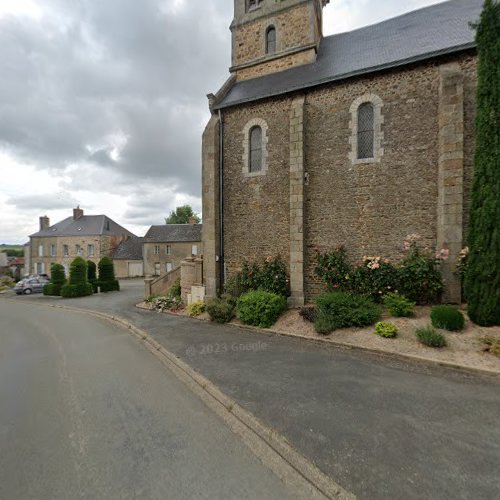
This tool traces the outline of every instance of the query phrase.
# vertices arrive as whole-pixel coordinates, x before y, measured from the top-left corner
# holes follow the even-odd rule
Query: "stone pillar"
[[[152,295],[152,285],[153,279],[151,278],[147,278],[144,280],[145,284],[145,291],[144,298],[147,299]]]
[[[304,109],[305,97],[301,96],[293,100],[290,115],[290,278],[291,296],[288,302],[290,307],[296,307],[304,305],[305,298],[304,287]]]
[[[445,248],[449,253],[448,260],[442,263],[442,271],[445,287],[443,302],[450,303],[461,303],[461,289],[460,280],[454,275],[457,259],[463,244],[463,190],[464,168],[464,94],[463,75],[459,65],[455,63],[440,66],[439,111],[439,151],[437,244],[438,250]]]
[[[213,115],[207,125],[202,137],[202,200],[203,222],[202,236],[203,246],[203,283],[206,287],[206,293],[209,298],[217,295],[219,284],[220,229],[219,208],[219,183],[220,139],[220,122],[217,115]]]

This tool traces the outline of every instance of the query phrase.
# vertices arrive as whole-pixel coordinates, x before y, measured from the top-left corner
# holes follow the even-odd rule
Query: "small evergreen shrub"
[[[88,260],[87,263],[87,273],[88,281],[93,287],[93,289],[94,293],[98,293],[97,271],[97,267],[94,261]]]
[[[409,300],[405,297],[394,293],[387,293],[383,298],[383,302],[392,316],[397,317],[410,317],[414,315],[415,303]]]
[[[444,329],[450,331],[459,331],[464,328],[465,322],[463,314],[453,306],[443,305],[438,306],[434,306],[431,311],[431,319],[432,325],[436,328]]]
[[[279,317],[287,308],[287,302],[285,297],[271,292],[259,290],[249,292],[241,296],[238,301],[237,307],[239,319],[245,324],[265,328],[269,328],[277,321]]]
[[[200,301],[190,304],[187,308],[187,312],[190,317],[196,317],[200,315],[205,312],[205,310],[206,306],[204,302]]]
[[[51,264],[51,278],[49,283],[43,287],[43,294],[47,296],[61,296],[61,288],[65,285],[66,281],[65,271],[63,266],[59,264]]]
[[[427,346],[435,348],[441,348],[446,346],[446,340],[444,336],[438,332],[431,326],[416,329],[416,335],[419,342]]]
[[[315,320],[315,327],[318,332],[322,334],[328,334],[335,330],[340,328],[357,327],[362,327],[370,325],[376,322],[380,317],[381,313],[380,309],[370,297],[343,292],[334,292],[319,296],[316,300],[316,308],[317,312]]]
[[[316,316],[316,308],[313,306],[305,306],[300,308],[299,314],[305,321],[309,322],[314,323]]]
[[[115,277],[113,260],[105,256],[99,261],[98,265],[99,275],[98,284],[101,292],[105,293],[115,291],[119,291],[120,289],[119,281]]]
[[[80,257],[76,257],[70,265],[70,273],[69,282],[61,287],[61,296],[65,298],[74,298],[88,296],[93,294],[93,290],[92,286],[87,279],[87,264],[85,260]]]
[[[181,298],[181,283],[180,279],[178,279],[171,288],[169,292],[169,295],[173,297]]]
[[[394,324],[387,322],[378,322],[376,325],[375,329],[375,333],[380,336],[386,338],[394,338],[396,337],[398,332],[398,328]]]
[[[233,298],[229,295],[225,295],[220,298],[212,298],[207,302],[206,309],[210,317],[211,321],[222,324],[227,323],[234,317],[235,309],[235,302]]]

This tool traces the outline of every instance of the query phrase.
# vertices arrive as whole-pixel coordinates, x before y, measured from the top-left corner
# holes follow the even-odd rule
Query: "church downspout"
[[[219,118],[220,135],[219,140],[220,141],[219,148],[219,212],[220,234],[219,268],[220,290],[220,294],[222,294],[224,290],[225,278],[224,244],[224,128],[223,115],[220,109],[218,110]]]

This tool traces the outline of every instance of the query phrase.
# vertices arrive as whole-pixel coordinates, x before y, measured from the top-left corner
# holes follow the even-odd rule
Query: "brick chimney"
[[[73,218],[75,221],[78,220],[83,217],[84,213],[84,211],[78,206],[77,208],[73,209]]]
[[[196,223],[196,221],[194,217],[192,216],[190,216],[188,221],[190,225],[195,225]]]
[[[50,225],[50,221],[49,217],[45,215],[45,216],[40,217],[39,221],[40,223],[40,231],[43,231],[49,229]]]

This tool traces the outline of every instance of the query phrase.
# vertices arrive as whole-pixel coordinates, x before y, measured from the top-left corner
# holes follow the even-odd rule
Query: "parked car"
[[[16,284],[14,288],[14,292],[18,295],[23,295],[21,294],[29,295],[33,293],[43,293],[43,287],[49,282],[46,278],[38,277],[36,278],[27,278],[20,281]]]

